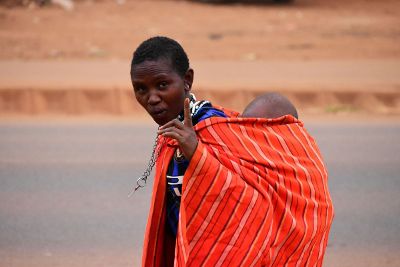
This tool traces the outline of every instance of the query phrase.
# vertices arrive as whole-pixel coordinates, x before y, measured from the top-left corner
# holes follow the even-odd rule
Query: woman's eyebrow
[[[167,78],[168,78],[171,76],[166,73],[160,73],[158,74],[153,75],[153,78],[157,79],[160,78],[164,78],[162,79]]]
[[[146,84],[140,80],[133,80],[132,83],[134,87],[138,86],[142,86]]]

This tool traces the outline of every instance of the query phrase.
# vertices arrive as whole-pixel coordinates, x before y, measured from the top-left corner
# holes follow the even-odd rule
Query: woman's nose
[[[153,105],[158,104],[161,100],[161,99],[157,91],[155,90],[151,90],[150,93],[148,100],[148,104]]]

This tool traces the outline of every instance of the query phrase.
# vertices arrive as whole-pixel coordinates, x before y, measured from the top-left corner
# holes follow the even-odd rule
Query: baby
[[[286,115],[290,115],[298,119],[298,114],[296,109],[292,103],[288,99],[282,95],[277,93],[267,93],[257,97],[251,102],[247,106],[240,117],[245,117],[250,118],[248,117],[269,118],[277,118]]]

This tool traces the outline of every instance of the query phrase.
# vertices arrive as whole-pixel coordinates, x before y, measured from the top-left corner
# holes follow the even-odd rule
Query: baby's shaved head
[[[242,117],[248,117],[275,118],[280,117],[286,115],[291,115],[296,118],[298,118],[298,114],[296,109],[292,103],[288,99],[282,95],[278,93],[267,93],[257,97],[247,106],[243,112]]]

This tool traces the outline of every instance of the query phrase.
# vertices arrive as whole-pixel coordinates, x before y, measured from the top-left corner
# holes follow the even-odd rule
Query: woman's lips
[[[154,118],[159,118],[163,117],[166,111],[167,110],[156,110],[158,111],[153,111],[151,112],[151,116]]]

